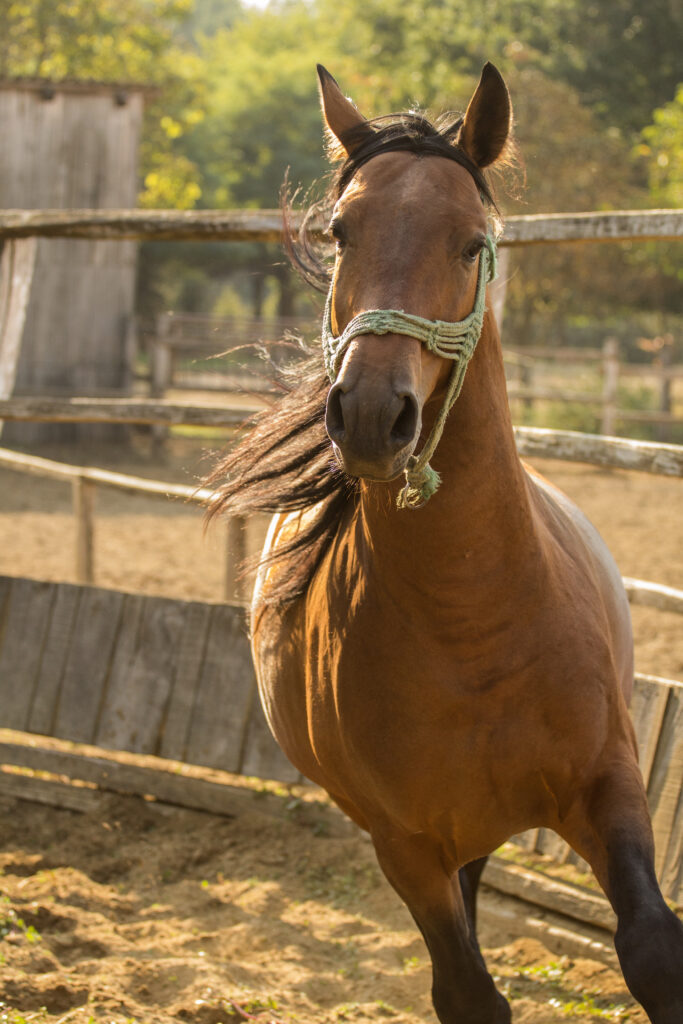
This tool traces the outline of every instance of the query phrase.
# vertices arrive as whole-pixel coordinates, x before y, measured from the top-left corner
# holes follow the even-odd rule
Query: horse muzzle
[[[354,381],[342,377],[330,388],[326,410],[326,428],[342,467],[349,475],[386,483],[401,474],[417,443],[421,427],[421,411],[417,396],[409,387],[395,386],[386,381],[380,388],[376,380],[365,380],[361,377]]]

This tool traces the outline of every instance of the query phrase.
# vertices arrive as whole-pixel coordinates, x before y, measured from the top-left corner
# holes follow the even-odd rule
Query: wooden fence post
[[[619,344],[617,338],[607,338],[603,346],[603,376],[601,433],[610,436],[615,436],[617,415],[617,398],[619,367]]]
[[[673,360],[673,338],[670,334],[662,346],[659,355],[659,409],[662,413],[670,414],[672,410],[671,389],[671,376],[670,371]],[[656,432],[657,440],[661,442],[667,442],[671,440],[671,425],[664,422],[657,424]],[[670,343],[666,342],[670,339]]]
[[[244,563],[247,556],[247,521],[244,516],[236,515],[228,517],[226,533],[226,552],[224,594],[225,600],[241,603],[247,603],[249,596],[247,592],[246,580],[243,574]]]
[[[87,584],[94,584],[94,509],[96,485],[91,481],[79,475],[72,482],[73,507],[76,520],[76,579],[78,583]]]
[[[531,416],[534,408],[534,399],[531,393],[533,386],[533,360],[527,357],[523,357],[519,364],[519,378],[521,387],[529,392],[522,400],[524,410]]]
[[[172,384],[173,372],[173,354],[168,341],[170,318],[168,314],[161,314],[157,319],[157,329],[150,355],[150,392],[153,397],[164,398]],[[157,424],[152,426],[152,434],[155,444],[159,446],[164,444],[168,435],[168,427]]]
[[[0,265],[0,398],[6,399],[11,396],[16,376],[37,251],[37,240],[34,236],[24,239],[9,240],[4,243]],[[0,420],[0,434],[3,425]]]
[[[498,255],[498,274],[496,279],[489,287],[489,292],[491,303],[491,307],[497,323],[501,337],[503,333],[503,324],[507,286],[509,274],[510,249],[506,247],[499,250]]]
[[[169,314],[162,314],[157,319],[157,328],[156,335],[153,341],[150,360],[151,382],[151,392],[153,397],[163,397],[172,385],[173,363],[171,348],[168,342],[169,324]]]

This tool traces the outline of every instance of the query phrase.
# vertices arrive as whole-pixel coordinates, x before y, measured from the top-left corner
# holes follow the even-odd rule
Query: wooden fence
[[[607,338],[601,349],[536,347],[518,348],[504,346],[503,352],[508,372],[508,396],[512,403],[517,402],[528,412],[539,402],[583,405],[595,409],[601,434],[612,436],[617,433],[617,424],[643,423],[656,424],[658,438],[665,441],[672,426],[683,424],[683,418],[676,413],[673,392],[674,381],[683,379],[683,366],[672,366],[665,357],[649,364],[624,363],[620,358],[618,339]],[[601,390],[592,392],[545,386],[537,380],[543,364],[561,365],[572,364],[593,364],[601,380]],[[622,380],[636,377],[640,381],[648,379],[653,381],[658,409],[627,409],[619,407],[619,390]]]
[[[217,317],[197,314],[165,313],[157,317],[155,333],[147,339],[150,368],[149,372],[150,394],[155,397],[163,397],[170,389],[213,390],[234,391],[247,390],[251,393],[269,390],[272,382],[264,374],[264,365],[256,350],[257,346],[268,345],[269,358],[276,360],[285,355],[291,357],[292,347],[282,340],[291,335],[311,337],[316,329],[313,319],[300,317],[279,318]],[[214,372],[178,371],[178,363],[189,358],[199,361],[215,360]],[[239,353],[236,359],[229,358],[232,352]]]
[[[0,289],[0,398],[9,398],[18,365],[19,343],[32,281],[36,237],[94,239],[249,241],[280,242],[282,235],[282,218],[279,211],[148,211],[132,209],[106,210],[0,210],[0,242],[4,242],[3,261],[3,283]],[[504,263],[505,247],[551,243],[574,243],[683,238],[683,210],[650,210],[514,216],[507,219],[500,243]],[[501,274],[493,295],[494,307],[499,308],[504,300],[505,275]],[[325,238],[325,225],[321,222],[313,227],[319,238]],[[292,226],[299,226],[296,216]]]
[[[6,210],[0,211],[0,239],[22,240],[34,236],[90,239],[183,240],[280,242],[282,237],[282,213],[278,210],[215,210],[193,211],[125,209],[55,210]],[[646,210],[544,214],[511,216],[506,219],[504,233],[499,246],[568,242],[572,243],[670,239],[683,239],[683,209]],[[326,238],[326,224],[321,221],[312,229],[321,239]],[[299,226],[300,218],[295,215],[291,224],[296,230]]]
[[[503,344],[503,354],[507,370],[509,400],[528,412],[539,402],[583,405],[595,409],[601,434],[612,436],[617,432],[617,424],[657,423],[659,440],[669,440],[667,433],[673,425],[683,424],[683,419],[674,410],[673,387],[675,380],[683,380],[683,366],[671,366],[666,357],[671,350],[665,349],[661,358],[650,364],[628,364],[620,360],[618,339],[607,338],[602,348],[532,347],[516,348]],[[164,397],[170,390],[247,391],[253,394],[269,389],[270,382],[256,353],[247,350],[266,343],[271,358],[277,360],[281,353],[291,357],[291,348],[279,343],[290,332],[310,339],[316,333],[317,321],[308,317],[264,319],[164,313],[157,318],[156,331],[147,340],[150,366],[149,374],[150,392],[154,397]],[[563,366],[569,364],[589,364],[596,369],[600,389],[591,392],[546,386],[538,379],[544,365]],[[659,409],[625,409],[619,407],[619,387],[624,378],[653,379]],[[183,366],[189,359],[195,364],[191,370]],[[230,358],[233,350],[239,352],[238,359]],[[213,361],[213,367],[207,368],[208,360]]]
[[[76,466],[0,448],[0,465],[24,473],[62,480],[71,484],[76,525],[75,579],[83,583],[95,583],[95,496],[97,486],[164,499],[174,498],[204,505],[211,500],[211,493],[203,489],[141,478],[90,467]],[[158,425],[181,424],[234,428],[256,409],[229,409],[219,406],[184,405],[170,402],[118,399],[75,399],[18,398],[0,401],[0,419],[52,422],[108,422]],[[637,470],[672,476],[683,476],[683,447],[538,428],[518,427],[515,432],[519,454],[584,462],[596,465]],[[246,588],[239,569],[247,551],[247,523],[240,517],[231,517],[227,523],[224,597],[228,600],[244,601]],[[661,600],[679,610],[674,592],[657,584],[643,583],[638,593],[650,595],[653,587],[662,592]]]

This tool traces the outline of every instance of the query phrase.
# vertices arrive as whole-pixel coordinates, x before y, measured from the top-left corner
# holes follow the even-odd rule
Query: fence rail
[[[279,242],[282,236],[282,213],[277,210],[216,210],[194,211],[123,209],[18,210],[0,210],[0,239],[24,239],[33,236],[90,239],[254,241]],[[500,245],[507,246],[565,242],[604,242],[683,238],[683,209],[648,210],[520,215],[507,217]],[[326,225],[319,221],[314,230],[321,237],[325,235]],[[300,223],[300,217],[295,215],[292,222],[295,229]]]
[[[71,484],[76,525],[76,578],[79,583],[94,583],[95,490],[98,486],[133,494],[165,499],[174,498],[203,505],[210,504],[214,492],[208,489],[147,479],[91,467],[77,466],[5,449],[0,449],[0,466],[27,474],[62,480]],[[519,427],[515,430],[518,449],[524,454],[530,447],[535,455],[551,452],[551,457],[567,460],[573,450],[575,461],[633,469],[649,468],[649,472],[683,477],[683,446],[663,445],[555,431]],[[229,599],[245,600],[244,583],[240,575],[240,566],[246,551],[246,521],[242,516],[228,519],[224,594]],[[624,578],[624,584],[631,602],[683,614],[683,592],[653,582]],[[78,410],[82,420],[94,415],[84,403]],[[0,402],[0,414],[4,415],[4,408],[10,402]],[[23,405],[22,414],[27,418],[29,411]],[[139,417],[143,411],[136,408],[135,415]],[[198,408],[188,407],[191,413],[196,413]],[[142,422],[155,423],[154,418]]]
[[[594,408],[600,419],[600,433],[615,434],[617,423],[641,422],[658,424],[658,441],[671,440],[666,431],[675,424],[683,424],[683,418],[675,414],[672,387],[674,380],[683,379],[683,366],[670,366],[670,351],[665,349],[655,363],[630,365],[621,362],[617,338],[607,338],[602,348],[512,348],[504,345],[503,354],[507,369],[509,400],[522,402],[525,410],[530,410],[537,401],[579,404]],[[311,338],[317,330],[317,320],[310,317],[262,319],[166,313],[158,316],[155,334],[149,337],[150,371],[144,378],[150,380],[150,395],[162,397],[173,389],[209,390],[229,393],[243,391],[262,392],[268,390],[269,382],[262,372],[262,364],[244,351],[261,342],[268,346],[271,357],[277,360],[282,353],[291,354],[291,345],[282,340],[291,331]],[[598,373],[602,379],[601,391],[580,391],[545,386],[536,382],[537,363],[583,363],[599,364]],[[633,410],[619,408],[619,385],[623,377],[637,376],[656,380],[654,392],[660,408]],[[238,365],[225,364],[216,372],[178,369],[179,358],[202,360],[228,357],[238,349],[241,353]]]
[[[250,415],[256,412],[256,408],[227,408],[223,405],[180,403],[162,399],[67,397],[30,396],[0,399],[0,421],[17,421],[67,423],[105,423],[138,425],[193,426],[231,428],[237,427]]]

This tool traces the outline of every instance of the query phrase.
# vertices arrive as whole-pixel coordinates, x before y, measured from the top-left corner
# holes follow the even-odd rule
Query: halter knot
[[[355,337],[366,334],[382,335],[392,333],[412,337],[424,344],[432,352],[453,362],[446,397],[428,438],[420,454],[410,456],[405,471],[406,483],[396,500],[399,507],[417,508],[424,504],[439,487],[442,478],[428,465],[443,432],[447,415],[461,392],[468,363],[473,354],[483,326],[485,307],[486,283],[495,280],[497,269],[495,240],[488,234],[480,254],[474,306],[470,314],[461,321],[453,322],[430,320],[399,310],[371,310],[360,313],[351,320],[340,336],[333,336],[331,314],[333,285],[329,291],[325,307],[322,329],[322,346],[328,376],[334,383],[347,347]]]
[[[433,352],[437,351],[439,335],[439,322],[434,322],[430,328],[425,343],[428,350]]]

